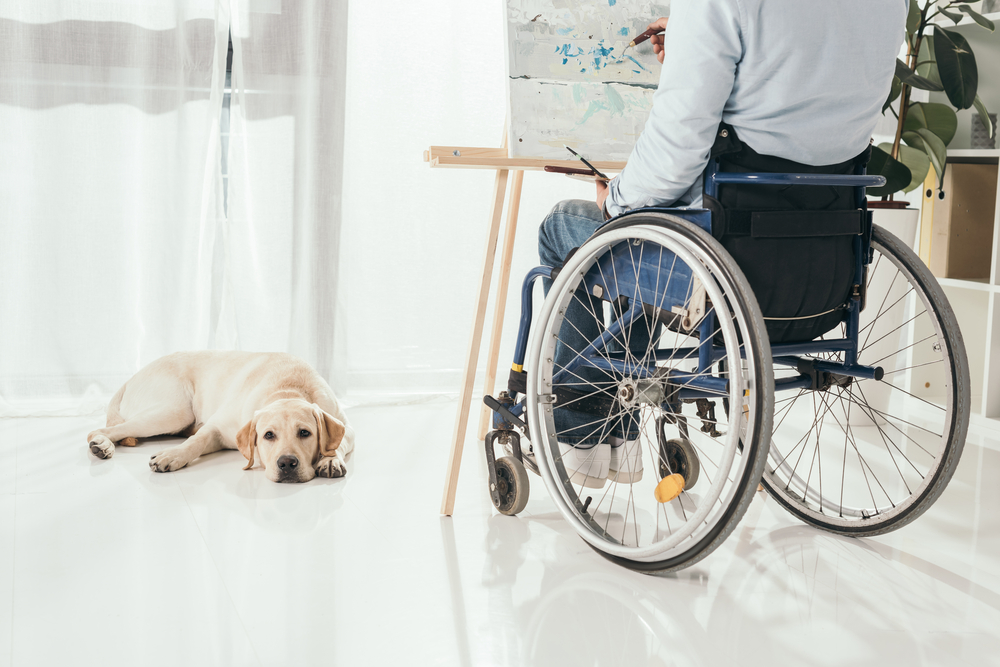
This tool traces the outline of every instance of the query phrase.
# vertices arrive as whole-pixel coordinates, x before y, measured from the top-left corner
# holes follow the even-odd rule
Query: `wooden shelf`
[[[948,149],[947,153],[949,162],[964,163],[997,163],[1000,158],[1000,149]]]
[[[944,287],[951,287],[979,291],[995,293],[1000,293],[1000,285],[991,285],[987,280],[969,280],[949,278],[937,277],[937,281]]]
[[[431,167],[474,168],[520,170],[543,170],[545,166],[556,166],[574,168],[580,168],[582,163],[575,160],[568,160],[520,157],[509,158],[507,149],[503,148],[442,146],[432,146],[424,152],[424,161],[429,163]],[[624,169],[625,161],[592,161],[593,166],[605,173],[616,173]]]
[[[994,278],[973,280],[937,277],[938,282],[948,293],[948,297],[962,330],[972,373],[972,412],[981,425],[988,424],[1000,430],[1000,284],[992,284],[1000,281],[1000,188],[999,186],[991,217],[982,221],[993,226],[993,233],[989,273]],[[957,164],[997,165],[1000,161],[1000,149],[948,149],[948,162]],[[924,256],[924,239],[929,242],[934,223],[933,206],[937,199],[936,176],[929,174],[924,186],[925,192],[932,192],[931,198],[924,194],[921,218],[922,259],[927,263],[929,258]],[[1000,13],[990,16],[1000,24]],[[995,76],[988,81],[994,85]]]

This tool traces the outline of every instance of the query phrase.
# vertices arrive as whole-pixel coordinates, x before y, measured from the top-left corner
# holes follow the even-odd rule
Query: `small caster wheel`
[[[665,441],[661,447],[661,460],[659,466],[660,475],[661,479],[673,473],[679,474],[685,479],[684,490],[690,490],[698,480],[700,472],[700,463],[693,445],[689,440],[682,438],[675,438]]]
[[[526,470],[521,462],[512,456],[505,456],[496,460],[495,465],[497,482],[495,490],[491,489],[491,497],[494,505],[501,514],[512,516],[522,511],[526,505],[529,495],[529,481]]]

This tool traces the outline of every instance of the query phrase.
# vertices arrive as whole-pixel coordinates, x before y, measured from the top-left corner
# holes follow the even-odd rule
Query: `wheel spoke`
[[[870,411],[869,416],[879,429],[880,433],[885,437],[884,431],[878,423],[875,417],[876,410],[871,406],[864,394],[863,390],[859,384],[858,389],[862,399],[860,403],[866,410]],[[893,427],[897,431],[933,459],[937,458],[935,455],[925,449],[922,445],[900,429],[886,418],[886,423]],[[893,443],[899,453],[914,469],[917,473],[922,475],[919,470],[898,446]],[[853,391],[848,393],[853,396]]]
[[[915,320],[922,315],[926,313],[926,310],[915,315],[905,322],[904,322],[879,338],[870,345],[864,345],[859,350],[859,356],[867,349],[875,345],[902,328]]]

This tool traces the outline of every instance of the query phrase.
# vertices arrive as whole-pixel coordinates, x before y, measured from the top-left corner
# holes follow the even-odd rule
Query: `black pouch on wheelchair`
[[[855,272],[854,239],[865,232],[866,214],[855,207],[853,187],[721,184],[716,198],[705,195],[704,206],[712,211],[713,234],[734,258],[745,274],[761,308],[770,340],[775,343],[811,340],[837,327],[844,318],[847,303],[853,291]],[[867,163],[870,149],[851,160],[835,165],[811,166],[776,157],[759,154],[741,142],[732,128],[722,124],[710,159],[719,161],[719,171],[789,173],[854,174],[856,165]]]

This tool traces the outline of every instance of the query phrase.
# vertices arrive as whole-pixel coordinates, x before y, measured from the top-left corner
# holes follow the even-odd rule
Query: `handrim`
[[[543,479],[560,509],[581,536],[593,547],[608,556],[638,564],[657,564],[672,557],[668,554],[684,541],[691,545],[681,551],[695,559],[733,519],[733,509],[745,510],[745,489],[747,468],[760,470],[754,452],[746,452],[732,470],[739,444],[742,423],[751,434],[770,418],[767,410],[753,409],[746,423],[739,414],[729,418],[727,444],[718,470],[726,471],[714,481],[696,515],[687,521],[688,528],[644,547],[632,547],[608,541],[591,519],[585,521],[580,515],[580,499],[575,489],[567,486],[565,471],[552,453],[558,451],[554,437],[546,436],[543,445],[536,449]],[[718,260],[725,254],[721,249],[707,248],[682,234],[707,235],[675,217],[661,214],[646,214],[630,225],[604,230],[584,244],[562,270],[553,285],[532,331],[526,368],[539,369],[544,341],[550,357],[554,346],[551,332],[558,331],[562,318],[557,311],[571,296],[566,287],[582,276],[581,265],[595,261],[608,248],[626,239],[641,239],[667,248],[685,262],[703,282],[713,303],[726,303],[724,294],[738,294],[734,281],[742,277],[733,275],[734,264],[728,268]],[[527,413],[531,433],[551,433],[551,411],[538,401],[542,382],[552,378],[548,363],[540,374],[529,370]],[[739,364],[730,387],[730,399],[743,401],[741,387],[749,387],[757,405],[769,399],[753,379],[762,371],[755,354],[746,368],[747,378],[743,380],[744,364]],[[733,317],[721,317],[716,320],[729,350],[738,349],[736,323],[746,337],[753,337],[747,315],[741,308],[734,308]],[[703,521],[711,515],[714,523]],[[716,511],[717,499],[723,507]],[[561,296],[559,304],[552,295]],[[763,332],[762,320],[757,328]],[[541,342],[539,336],[550,336]]]

